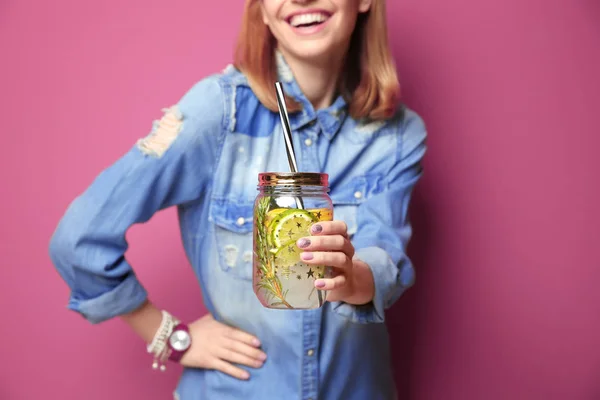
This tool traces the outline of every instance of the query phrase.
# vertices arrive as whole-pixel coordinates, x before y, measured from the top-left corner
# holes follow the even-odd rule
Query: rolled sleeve
[[[414,187],[422,175],[422,162],[426,149],[426,132],[424,123],[416,113],[406,109],[406,114],[400,126],[396,160],[387,175],[388,181],[386,189],[366,200],[357,207],[357,230],[352,240],[355,250],[355,258],[365,262],[371,270],[374,278],[374,297],[370,303],[358,306],[338,302],[332,306],[336,312],[358,323],[381,323],[385,321],[385,310],[392,306],[397,300],[415,281],[415,271],[412,263],[405,250],[412,235],[412,228],[408,215],[408,210]]]
[[[50,240],[49,252],[52,263],[71,290],[67,308],[79,313],[94,324],[137,309],[147,299],[147,293],[124,256],[128,247],[125,234],[134,224],[147,222],[158,211],[168,207],[199,200],[210,183],[223,131],[223,95],[217,77],[209,77],[194,85],[175,106],[165,109],[165,119],[156,122],[150,134],[142,139],[117,161],[100,173],[87,189],[70,204]],[[157,129],[157,124],[167,127]]]
[[[87,298],[79,298],[74,294],[70,297],[67,308],[80,314],[91,323],[96,324],[120,315],[134,311],[144,303],[148,297],[145,289],[140,283],[134,273],[130,273],[116,286],[109,291],[103,293],[97,297]]]

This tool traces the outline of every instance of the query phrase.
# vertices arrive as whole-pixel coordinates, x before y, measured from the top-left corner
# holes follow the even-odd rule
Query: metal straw
[[[284,137],[289,165],[292,173],[297,173],[298,169],[295,154],[289,120],[282,84],[278,81],[275,84],[280,117],[283,130]],[[300,209],[305,209],[301,198],[297,197],[295,199],[297,207]]]
[[[298,169],[294,150],[289,119],[286,106],[283,88],[281,83],[278,80],[275,84],[279,111],[284,137],[289,165],[292,173],[297,173]],[[296,205],[298,209],[304,209],[303,200],[299,197],[295,197]],[[324,301],[323,296],[320,290],[317,290],[319,305],[322,305]],[[315,289],[313,286],[313,292]]]

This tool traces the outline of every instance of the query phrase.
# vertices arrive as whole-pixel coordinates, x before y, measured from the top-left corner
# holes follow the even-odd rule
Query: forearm
[[[138,308],[134,311],[120,316],[120,318],[128,324],[136,334],[142,338],[144,342],[149,344],[160,327],[162,319],[162,312],[148,300],[147,300]]]

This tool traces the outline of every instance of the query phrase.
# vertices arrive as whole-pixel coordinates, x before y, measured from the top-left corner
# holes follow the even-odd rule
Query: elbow
[[[48,249],[50,258],[58,269],[63,268],[68,265],[78,264],[82,261],[77,259],[76,250],[81,253],[81,249],[77,250],[78,246],[88,234],[84,227],[90,226],[89,219],[85,216],[89,214],[86,210],[86,205],[81,202],[81,199],[77,199],[71,203],[58,223],[50,239]]]
[[[64,229],[62,227],[60,223],[50,238],[49,247],[49,252],[50,256],[53,260],[64,259],[68,253],[70,248],[73,247],[69,243],[67,236]]]
[[[74,290],[75,286],[75,271],[73,267],[73,263],[69,261],[73,259],[72,252],[73,254],[73,247],[68,237],[60,226],[53,234],[50,239],[48,248],[50,261],[54,269],[71,290]]]
[[[50,239],[48,250],[51,259],[56,263],[56,261],[63,257],[66,252],[68,246],[66,243],[66,239],[58,228],[52,235]]]
[[[50,258],[55,266],[57,265],[59,260],[64,257],[65,250],[67,246],[66,247],[66,242],[64,237],[57,229],[51,236],[48,249]]]
[[[62,221],[52,235],[50,239],[48,248],[49,256],[54,266],[64,277],[66,270],[70,269],[70,266],[74,257],[76,239],[71,228],[67,227]]]

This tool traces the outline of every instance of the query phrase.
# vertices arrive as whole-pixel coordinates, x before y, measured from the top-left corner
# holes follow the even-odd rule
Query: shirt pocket
[[[219,266],[224,271],[234,277],[246,280],[252,280],[253,267],[253,216],[254,202],[238,202],[226,199],[213,199],[210,214],[210,218],[214,225],[215,240],[217,248]]]
[[[358,229],[357,212],[360,205],[382,191],[383,175],[366,175],[351,178],[349,181],[341,185],[331,193],[331,197],[334,209],[334,220],[339,220],[344,221],[347,225],[347,232],[351,239]]]

